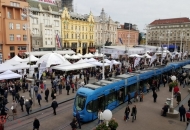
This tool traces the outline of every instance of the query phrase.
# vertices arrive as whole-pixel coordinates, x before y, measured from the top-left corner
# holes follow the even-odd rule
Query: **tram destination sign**
[[[56,2],[55,0],[33,0],[36,1],[49,4],[54,4],[55,6]]]

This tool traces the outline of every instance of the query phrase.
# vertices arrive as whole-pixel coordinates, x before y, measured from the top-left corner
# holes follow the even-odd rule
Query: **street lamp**
[[[108,126],[108,121],[110,121],[112,117],[112,112],[108,109],[104,110],[104,112],[102,113],[102,117],[106,122],[106,126]]]
[[[182,43],[183,33],[183,29],[181,32],[180,38],[181,36],[181,40],[180,49],[180,53],[182,53]]]
[[[173,103],[173,87],[172,90],[171,101],[170,108],[170,112],[174,112]],[[171,81],[172,79],[173,83],[176,81],[176,76],[171,76]]]
[[[170,34],[171,33],[169,29],[167,33],[168,33],[168,48],[167,48],[169,51],[169,46]]]

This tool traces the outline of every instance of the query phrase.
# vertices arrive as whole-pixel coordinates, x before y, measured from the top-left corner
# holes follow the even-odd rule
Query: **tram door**
[[[124,102],[125,93],[123,92],[125,92],[123,87],[122,89],[121,87],[121,89],[117,91],[117,99],[119,102],[119,104],[125,103]]]
[[[98,109],[101,109],[102,111],[105,110],[105,96],[103,95],[101,96],[99,96],[97,100],[98,101],[97,106],[98,104]]]

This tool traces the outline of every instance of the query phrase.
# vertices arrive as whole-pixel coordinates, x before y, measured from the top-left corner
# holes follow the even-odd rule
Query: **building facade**
[[[62,28],[62,45],[64,49],[71,49],[75,51],[77,53],[85,54],[90,52],[94,52],[95,51],[94,46],[94,19],[92,14],[91,11],[89,15],[86,15],[88,14],[82,15],[74,12],[70,12],[66,9],[68,8],[64,8],[61,18]]]
[[[185,17],[184,18],[180,18],[164,19],[155,20],[148,25],[147,28],[147,33],[146,39],[147,37],[147,43],[150,45],[159,46],[164,45],[168,46],[169,45],[173,45],[178,47],[176,49],[179,51],[189,51],[190,49],[190,19]]]
[[[116,44],[119,45],[125,45],[127,47],[132,47],[136,45],[138,45],[139,32],[140,31],[136,30],[136,26],[135,24],[135,28],[127,29],[124,28],[124,25],[120,25],[119,27],[118,25],[117,31],[117,35]]]
[[[116,43],[117,27],[117,23],[112,20],[111,17],[108,17],[105,12],[103,8],[100,15],[101,16],[94,16],[95,23],[94,30],[94,38],[96,47],[100,47],[107,42],[109,42],[113,45],[117,44]]]
[[[54,4],[50,4],[41,2],[31,1],[33,0],[28,0],[28,2],[30,6],[30,12],[32,15],[32,17],[30,17],[30,26],[31,38],[32,50],[39,51],[51,51],[57,49],[62,49],[57,47],[57,43],[56,38],[57,34],[61,39],[61,22],[60,15],[61,17],[61,12],[59,12],[59,8]]]
[[[29,19],[26,17],[22,17],[22,13],[24,13],[26,12],[23,12],[23,8],[28,7],[28,3],[24,0],[19,0],[15,1],[9,0],[1,0],[0,3],[0,51],[3,61],[6,59],[9,59],[15,56],[16,55],[22,55],[22,53],[26,52],[30,38],[30,34],[28,33],[27,35],[26,30],[26,26],[28,22],[29,24]]]

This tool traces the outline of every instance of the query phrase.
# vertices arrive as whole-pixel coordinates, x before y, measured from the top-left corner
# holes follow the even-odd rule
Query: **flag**
[[[59,48],[61,48],[61,44],[60,39],[58,34],[56,34],[56,40],[58,49]]]
[[[139,63],[141,59],[140,57],[136,57],[134,63],[134,67],[136,67]]]
[[[120,43],[123,44],[122,40],[123,39],[119,38]]]
[[[154,62],[157,57],[155,53],[151,58],[150,63],[150,65]]]

